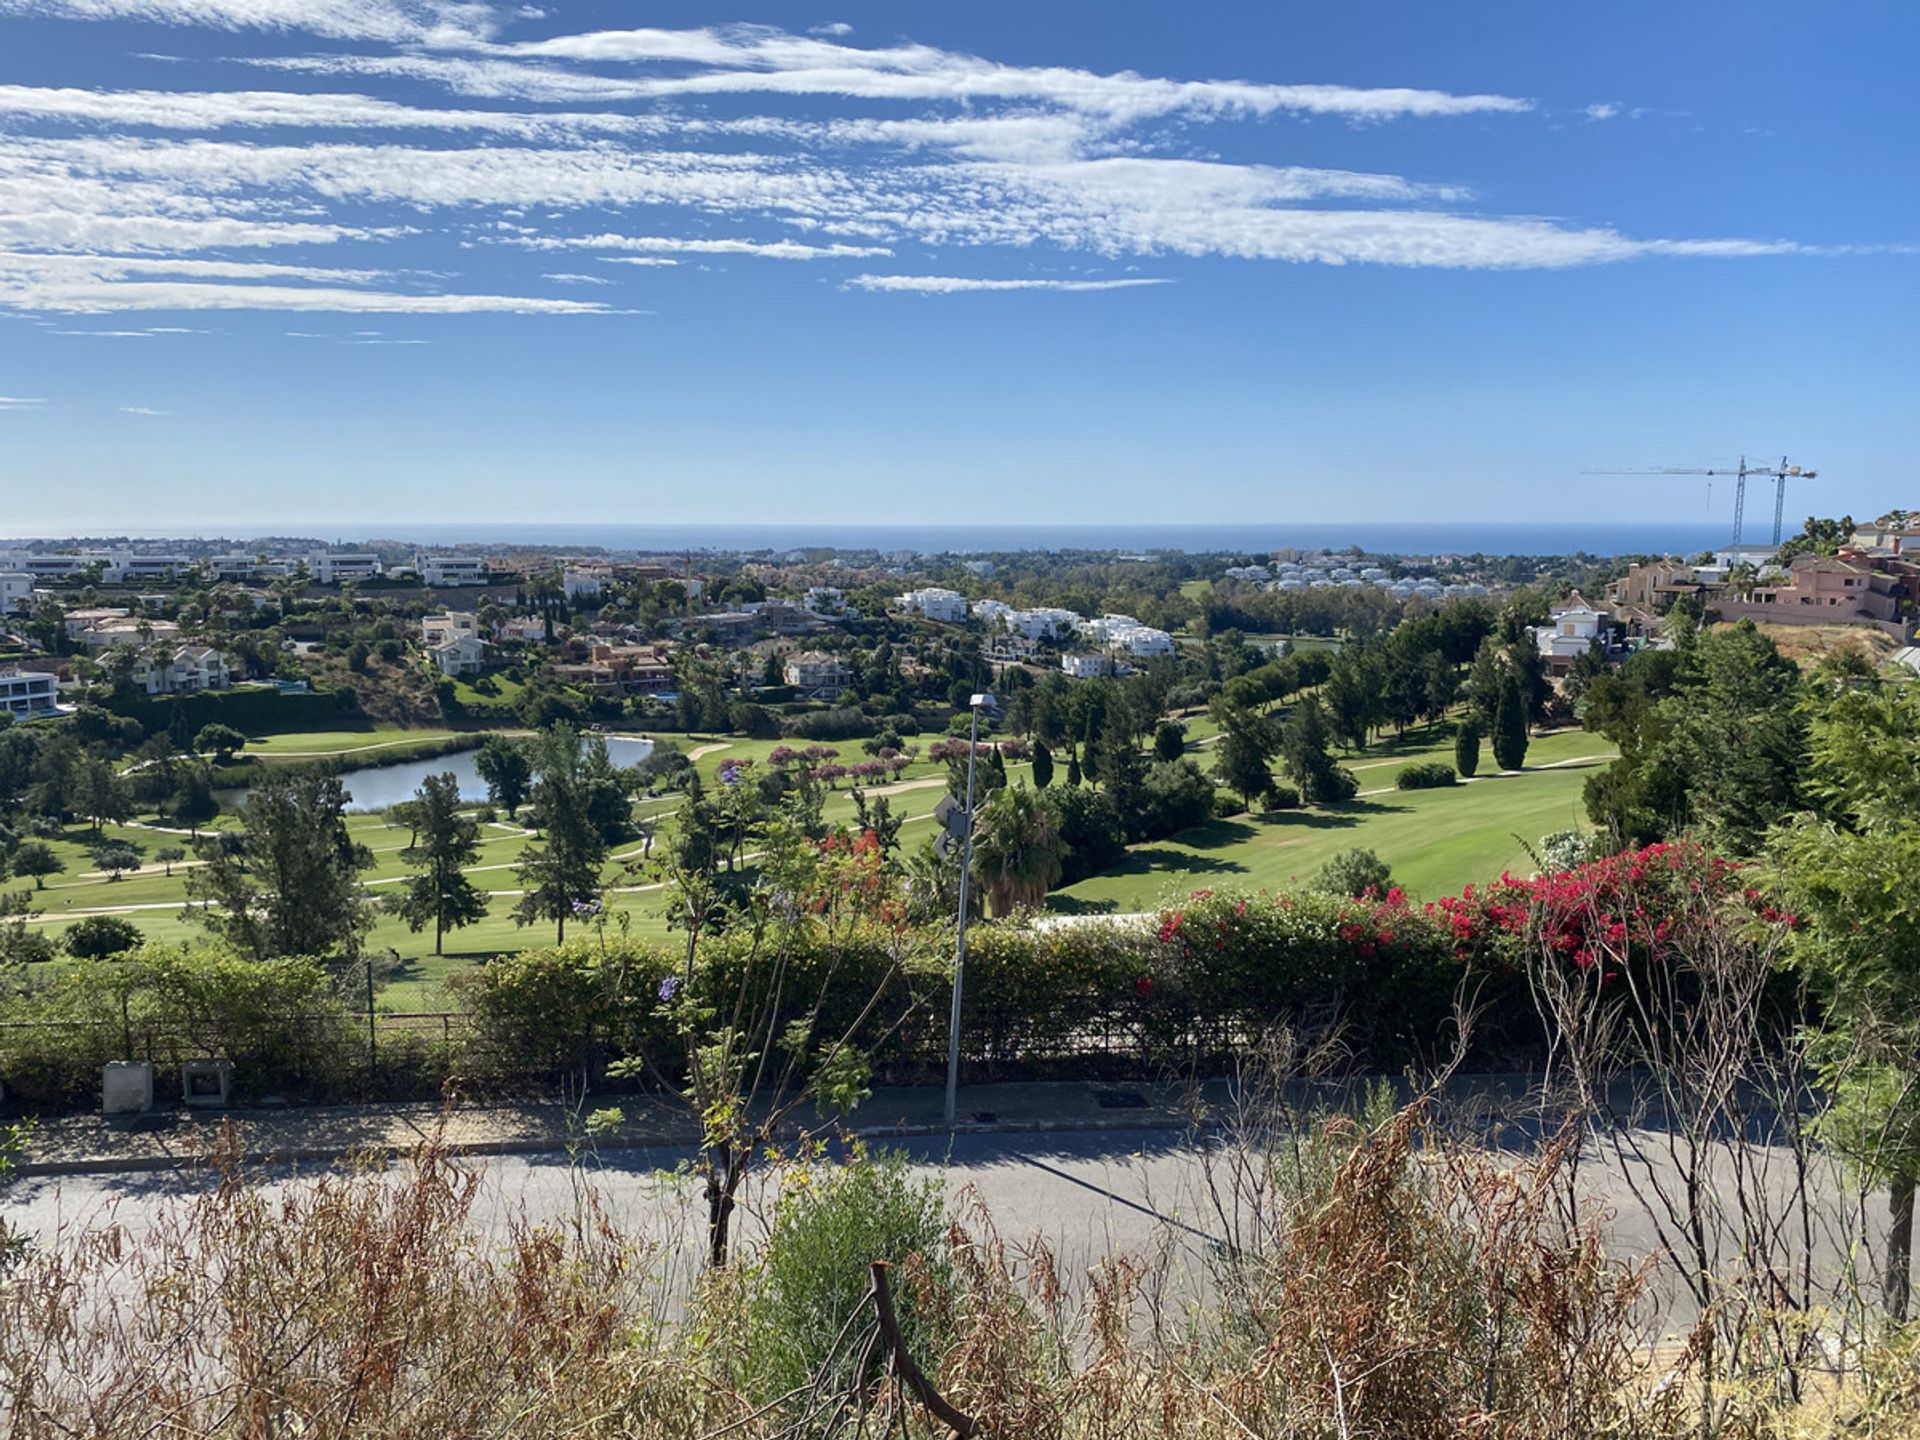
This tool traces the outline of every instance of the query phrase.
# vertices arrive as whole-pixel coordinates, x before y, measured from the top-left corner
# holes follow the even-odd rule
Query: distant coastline
[[[436,547],[514,544],[596,547],[615,552],[783,552],[813,548],[922,554],[1082,550],[1117,552],[1262,553],[1288,548],[1340,550],[1355,545],[1372,554],[1596,555],[1691,554],[1726,544],[1731,536],[1725,523],[1499,522],[1419,523],[1275,522],[1173,524],[682,524],[337,522],[321,526],[305,523],[203,528],[200,533],[242,540],[265,535],[306,535],[351,543],[386,540]],[[190,538],[177,531],[129,530],[123,533],[133,539]],[[44,532],[11,537],[21,540],[47,538]]]

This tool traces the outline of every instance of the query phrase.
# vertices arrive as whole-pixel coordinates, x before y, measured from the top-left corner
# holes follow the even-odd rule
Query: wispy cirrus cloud
[[[73,20],[138,22],[228,30],[298,31],[328,38],[412,43],[447,43],[483,37],[493,31],[499,14],[492,5],[433,0],[0,0],[0,14],[44,16]]]
[[[1173,283],[1163,278],[1073,279],[1041,278],[987,278],[929,275],[887,275],[863,274],[849,278],[845,287],[864,291],[927,294],[949,294],[973,292],[1050,291],[1069,292],[1096,292],[1159,286]]]
[[[43,398],[35,398],[0,395],[0,412],[36,410],[46,407],[47,401]]]

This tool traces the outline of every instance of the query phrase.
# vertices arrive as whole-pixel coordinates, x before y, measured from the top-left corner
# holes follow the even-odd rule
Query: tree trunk
[[[1908,1318],[1911,1283],[1916,1194],[1916,1175],[1910,1171],[1895,1176],[1890,1186],[1888,1234],[1883,1289],[1885,1305],[1890,1317],[1897,1322],[1904,1322]]]
[[[734,1193],[739,1180],[732,1159],[732,1147],[723,1145],[716,1148],[716,1157],[709,1167],[706,1189],[709,1208],[709,1266],[717,1270],[728,1264],[730,1244],[730,1223],[735,1204]]]

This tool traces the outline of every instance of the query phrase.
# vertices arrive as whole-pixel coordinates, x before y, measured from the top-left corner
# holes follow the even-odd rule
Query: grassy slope
[[[1580,732],[1563,732],[1534,740],[1526,772],[1489,776],[1449,789],[1403,792],[1390,789],[1399,767],[1422,758],[1450,758],[1451,742],[1414,741],[1386,755],[1384,746],[1349,761],[1361,783],[1362,796],[1342,806],[1216,821],[1169,839],[1136,847],[1124,865],[1053,895],[1049,907],[1064,912],[1145,910],[1200,886],[1283,889],[1310,878],[1333,854],[1358,846],[1370,847],[1392,866],[1397,881],[1416,897],[1429,898],[1498,875],[1503,868],[1531,868],[1524,847],[1550,831],[1586,826],[1580,787],[1612,754],[1605,739]]]

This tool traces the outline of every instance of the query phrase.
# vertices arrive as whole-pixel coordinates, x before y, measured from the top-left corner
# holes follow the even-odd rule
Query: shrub
[[[875,722],[855,707],[836,707],[796,716],[782,722],[780,728],[785,736],[814,740],[845,740],[858,739],[875,733]],[[889,727],[899,729],[896,724]]]
[[[1477,772],[1481,747],[1481,731],[1477,722],[1470,717],[1460,721],[1455,730],[1455,767],[1462,778],[1472,778]]]
[[[817,1164],[790,1171],[759,1264],[749,1280],[746,1345],[748,1365],[759,1399],[770,1400],[806,1385],[823,1373],[834,1387],[848,1382],[860,1356],[850,1345],[834,1346],[852,1315],[866,1303],[871,1262],[888,1259],[898,1267],[894,1299],[909,1353],[930,1358],[944,1354],[947,1328],[940,1299],[952,1289],[953,1277],[945,1255],[944,1189],[937,1179],[915,1177],[901,1156],[858,1154],[846,1165]]]
[[[1391,868],[1370,849],[1355,848],[1336,855],[1324,865],[1314,882],[1315,888],[1333,894],[1345,895],[1357,898],[1369,895],[1385,895],[1391,884]]]
[[[1414,764],[1403,768],[1396,778],[1396,788],[1403,790],[1447,787],[1458,783],[1454,767],[1443,762],[1434,761]]]
[[[91,915],[78,920],[66,931],[61,943],[68,953],[78,959],[101,959],[137,948],[143,941],[143,932],[133,923],[116,915]]]
[[[1298,808],[1301,803],[1301,796],[1298,788],[1291,784],[1277,781],[1270,784],[1262,796],[1262,803],[1268,811],[1274,811]]]
[[[1246,803],[1240,796],[1224,790],[1216,790],[1213,801],[1214,813],[1217,818],[1229,818],[1243,814],[1247,809]]]

